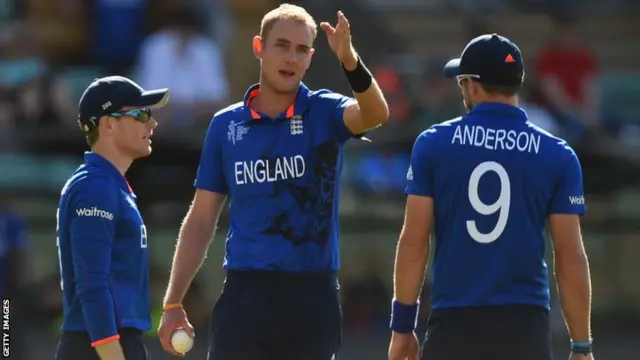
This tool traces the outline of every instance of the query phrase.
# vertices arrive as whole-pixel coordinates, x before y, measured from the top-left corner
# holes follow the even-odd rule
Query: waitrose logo
[[[85,208],[77,209],[75,210],[77,215],[79,216],[88,217],[100,217],[109,220],[113,220],[114,218],[113,214],[109,212],[96,208],[98,207],[94,207],[92,208]]]

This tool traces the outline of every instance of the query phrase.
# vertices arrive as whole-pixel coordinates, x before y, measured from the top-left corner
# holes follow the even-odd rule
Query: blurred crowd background
[[[345,319],[344,360],[385,359],[394,249],[402,221],[404,179],[414,138],[431,124],[464,114],[456,82],[445,80],[440,72],[445,61],[459,54],[466,42],[479,34],[497,32],[515,41],[524,53],[527,72],[521,103],[533,123],[568,140],[578,153],[583,166],[589,212],[583,221],[585,243],[592,263],[595,349],[599,359],[637,359],[640,348],[640,43],[640,2],[636,0],[305,0],[292,2],[306,7],[318,21],[335,21],[336,10],[342,9],[350,20],[355,45],[382,85],[391,105],[391,124],[371,134],[372,143],[354,142],[348,149],[341,206],[343,269],[341,279]],[[0,0],[0,295],[12,299],[12,359],[51,359],[59,331],[61,304],[55,252],[55,213],[62,184],[81,161],[87,145],[76,123],[77,100],[84,89],[95,77],[114,74],[129,76],[145,87],[170,87],[172,94],[169,107],[154,113],[161,124],[154,139],[154,155],[133,165],[128,177],[137,194],[149,231],[155,315],[156,322],[179,225],[193,193],[192,184],[205,129],[213,113],[228,103],[239,101],[247,87],[258,80],[259,66],[251,51],[251,38],[258,33],[261,17],[280,2],[272,0]],[[203,358],[209,313],[224,276],[220,263],[227,222],[223,217],[208,258],[185,302],[190,318],[200,334],[190,358]],[[349,88],[323,34],[318,35],[313,63],[306,77],[307,85],[349,94]],[[568,343],[558,306],[551,316],[560,359],[566,354]],[[155,359],[169,358],[159,349],[154,330],[149,333],[149,347]]]

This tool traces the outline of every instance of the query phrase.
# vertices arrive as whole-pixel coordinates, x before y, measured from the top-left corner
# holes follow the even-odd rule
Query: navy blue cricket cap
[[[87,132],[98,125],[98,120],[103,116],[119,111],[125,106],[137,108],[155,109],[160,108],[166,105],[169,99],[169,89],[165,88],[146,91],[141,87],[130,79],[120,76],[110,76],[94,80],[86,89],[80,99],[79,104],[78,123],[83,131]]]
[[[491,85],[508,86],[512,86],[521,85],[524,79],[524,64],[522,55],[517,45],[505,37],[499,35],[495,34],[487,34],[477,37],[470,41],[464,49],[460,57],[449,61],[444,68],[444,73],[446,77],[451,78],[462,75],[468,76],[474,78],[479,82]]]

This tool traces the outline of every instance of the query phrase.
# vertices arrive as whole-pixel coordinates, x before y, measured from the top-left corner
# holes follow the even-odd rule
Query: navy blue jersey
[[[149,276],[146,229],[136,204],[136,198],[125,179],[111,163],[96,153],[86,153],[84,162],[66,183],[62,190],[57,217],[57,240],[64,313],[62,331],[88,331],[93,345],[117,338],[118,328],[131,327],[145,331],[151,328],[150,309]]]
[[[17,214],[10,212],[6,212],[0,209],[0,298],[9,295],[7,285],[10,283],[13,276],[10,272],[16,270],[11,268],[11,261],[14,254],[18,251],[25,249],[27,245],[26,236],[26,227],[24,221]]]
[[[344,108],[355,100],[326,90],[312,91],[302,84],[295,101],[279,118],[272,119],[251,109],[250,102],[259,92],[259,86],[255,85],[246,92],[245,100],[220,111],[214,116],[207,133],[195,184],[196,188],[229,195],[230,228],[227,237],[224,267],[228,269],[303,271],[337,270],[339,266],[338,237],[338,216],[339,182],[342,166],[344,144],[352,135],[342,120]]]
[[[432,308],[519,304],[530,304],[548,308],[550,302],[547,267],[544,259],[546,221],[550,214],[585,214],[581,167],[577,156],[567,143],[528,122],[525,111],[512,106],[494,103],[477,105],[468,115],[433,126],[418,136],[414,146],[408,177],[407,194],[432,197],[435,204],[435,245],[432,278]]]

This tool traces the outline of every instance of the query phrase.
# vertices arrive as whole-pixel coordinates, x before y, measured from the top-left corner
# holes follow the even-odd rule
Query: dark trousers
[[[95,349],[91,345],[91,341],[87,332],[80,332],[64,332],[61,337],[57,346],[54,360],[100,360]],[[131,328],[124,328],[119,331],[120,337],[120,341],[126,360],[149,360],[150,356],[148,354],[142,338],[142,331]]]
[[[341,343],[342,312],[339,302],[337,279],[335,273],[287,273],[271,271],[229,271],[221,295],[213,309],[210,329],[209,360],[335,360]]]
[[[548,311],[540,307],[523,305],[509,306],[482,307],[468,308],[455,308],[435,310],[431,313],[427,322],[427,333],[421,355],[421,359],[428,360],[459,360],[463,359],[484,360],[507,360],[511,359],[526,360],[553,360]]]

